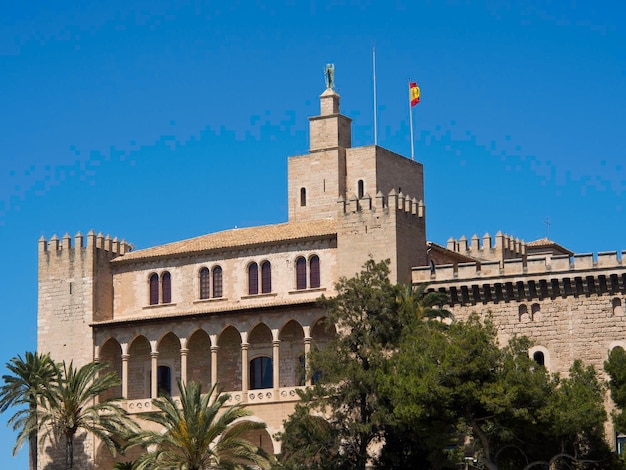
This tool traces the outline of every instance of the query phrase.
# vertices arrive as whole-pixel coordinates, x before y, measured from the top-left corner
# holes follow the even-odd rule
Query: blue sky
[[[52,2],[8,0],[0,17],[0,239],[4,251],[0,292],[5,323],[0,333],[0,364],[36,346],[37,238],[93,230],[128,240],[139,248],[225,229],[286,221],[286,158],[308,151],[308,117],[318,114],[324,64],[334,62],[343,113],[353,118],[353,146],[373,144],[372,46],[376,46],[377,66],[379,145],[410,156],[407,79],[417,80],[423,97],[414,111],[416,159],[425,164],[427,239],[444,244],[449,236],[504,232],[529,241],[545,236],[545,218],[550,218],[550,237],[578,253],[626,249],[623,233],[626,210],[626,142],[624,138],[626,97],[626,14],[622,2],[464,1],[298,1],[168,2],[162,1]],[[6,416],[0,416],[0,468],[27,468],[27,450],[11,458],[14,436],[5,426]]]

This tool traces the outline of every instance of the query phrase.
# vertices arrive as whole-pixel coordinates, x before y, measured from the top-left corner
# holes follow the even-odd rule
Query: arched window
[[[220,298],[223,296],[222,273],[222,268],[219,266],[215,266],[212,271],[213,277],[213,298]]]
[[[171,396],[171,371],[170,367],[163,365],[159,365],[157,371],[157,383],[158,395],[162,396],[166,395]]]
[[[205,267],[200,270],[199,276],[200,286],[200,299],[210,299],[210,274],[208,268]]]
[[[273,367],[272,358],[265,356],[258,357],[250,361],[250,369],[249,378],[250,382],[249,387],[251,389],[262,389],[273,388]]]
[[[159,302],[159,279],[157,274],[153,273],[149,278],[150,298],[150,305],[157,305]]]
[[[540,313],[540,304],[538,303],[533,303],[531,306],[531,319],[534,320],[536,319],[536,315]]]
[[[543,352],[541,351],[537,351],[533,353],[533,360],[538,364],[541,366],[545,366],[545,357]]]
[[[161,277],[162,303],[166,304],[171,302],[171,276],[169,272],[164,272]]]
[[[525,314],[527,317],[528,312],[528,308],[526,304],[520,304],[518,310],[518,317],[519,321],[523,321],[521,320],[525,319],[524,316]]]
[[[301,188],[300,193],[300,206],[305,207],[307,203],[306,198],[306,188]]]
[[[315,255],[310,258],[309,264],[310,269],[310,273],[309,288],[320,288],[320,261],[318,256]]]
[[[304,257],[299,257],[296,261],[296,288],[299,290],[306,289],[306,261]]]
[[[258,264],[254,262],[249,265],[248,270],[248,295],[254,295],[258,294]]]
[[[623,310],[622,303],[621,299],[616,297],[612,299],[612,314],[615,315],[621,315],[623,314]]]
[[[269,293],[272,291],[271,280],[271,265],[269,261],[262,262],[261,269],[262,282],[261,291],[263,293]]]
[[[357,183],[358,189],[358,198],[360,199],[364,197],[364,184],[363,180],[358,180],[358,185]]]

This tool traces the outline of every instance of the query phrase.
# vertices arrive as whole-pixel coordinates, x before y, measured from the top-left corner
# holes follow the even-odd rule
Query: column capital
[[[153,351],[150,353],[150,357],[154,359],[158,358],[159,354],[159,352],[157,351]]]
[[[189,349],[187,348],[180,348],[180,352],[181,356],[187,356],[189,352]]]
[[[124,354],[121,354],[121,360],[124,361],[128,361],[130,357],[130,354],[126,353],[122,353]]]
[[[210,351],[213,352],[218,352],[219,350],[219,346],[215,345],[211,345],[213,346],[210,346]]]
[[[241,345],[241,349],[244,350],[248,350],[249,346],[249,343],[245,342],[244,344],[242,341]]]
[[[281,342],[280,340],[273,340],[272,343],[274,347],[279,346]]]

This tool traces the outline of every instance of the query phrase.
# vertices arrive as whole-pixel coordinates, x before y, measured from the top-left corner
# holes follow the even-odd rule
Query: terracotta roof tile
[[[151,258],[157,258],[181,254],[205,252],[214,250],[243,247],[335,235],[337,234],[336,221],[332,219],[321,219],[301,222],[293,222],[246,228],[237,228],[204,235],[189,239],[135,251],[128,253],[112,260],[116,263],[134,260],[143,260]]]
[[[529,242],[525,245],[532,251],[536,249],[540,249],[544,248],[546,249],[551,248],[561,252],[564,254],[572,255],[575,253],[563,246],[551,240],[546,237],[540,239]]]
[[[242,312],[274,307],[280,307],[310,304],[314,304],[320,299],[307,297],[299,299],[271,299],[261,302],[252,302],[248,304],[236,303],[220,303],[202,308],[172,311],[166,313],[139,311],[134,315],[118,317],[108,320],[98,321],[90,323],[90,326],[94,327],[141,321],[169,320],[173,318],[206,315],[216,315],[241,311]],[[328,295],[328,292],[323,292]]]

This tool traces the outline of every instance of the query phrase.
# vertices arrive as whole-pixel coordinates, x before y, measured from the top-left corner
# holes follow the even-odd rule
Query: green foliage
[[[303,404],[286,424],[284,428],[296,431],[283,433],[283,463],[289,464],[301,458],[301,468],[322,469],[329,468],[364,469],[368,461],[369,445],[382,438],[384,425],[390,413],[384,405],[384,399],[378,394],[378,375],[386,369],[386,364],[396,347],[403,331],[403,320],[398,313],[398,289],[388,281],[388,262],[376,263],[370,259],[360,274],[350,279],[343,278],[336,284],[337,296],[331,299],[323,298],[320,305],[328,312],[328,325],[334,325],[339,333],[322,350],[313,350],[310,355],[310,371],[315,371],[319,379],[314,387],[302,396]],[[326,425],[309,415],[325,415]],[[310,434],[307,428],[313,418],[317,426]],[[315,455],[317,449],[327,453]]]
[[[472,315],[465,321],[427,321],[453,318],[443,307],[447,300],[438,293],[428,292],[425,284],[416,288],[390,285],[387,264],[369,260],[361,273],[351,279],[341,279],[336,288],[338,297],[323,300],[322,305],[328,312],[328,324],[336,326],[338,335],[321,350],[311,352],[309,369],[322,374],[320,382],[301,393],[302,401],[285,424],[285,431],[281,436],[283,451],[278,468],[315,470],[380,468],[456,469],[466,456],[476,457],[478,467],[491,470],[570,469],[622,469],[604,441],[603,428],[606,418],[603,400],[605,388],[593,368],[576,361],[565,378],[553,376],[529,357],[530,340],[524,337],[513,337],[504,348],[499,346],[496,329],[490,319]],[[614,386],[626,384],[626,374],[621,368],[614,373],[623,381]],[[621,364],[626,364],[626,357],[621,355]]]
[[[617,432],[626,433],[626,352],[622,347],[617,347],[610,351],[608,359],[604,364],[604,368],[610,377],[609,386],[612,400],[619,410],[613,414],[614,424]]]
[[[284,431],[277,436],[282,442],[282,453],[279,457],[279,462],[275,468],[286,470],[331,470],[341,458],[337,429],[330,424],[326,419],[320,416],[310,414],[309,409],[306,405],[298,404],[294,412],[285,424]]]
[[[563,465],[577,465],[594,462],[608,469],[611,455],[603,439],[603,424],[607,417],[603,405],[604,388],[592,367],[585,367],[578,361],[574,363],[567,378],[551,377],[543,367],[537,365],[528,355],[529,341],[525,338],[512,338],[504,349],[498,346],[495,329],[489,318],[482,322],[475,314],[465,322],[456,322],[446,329],[423,323],[415,326],[394,357],[394,373],[384,377],[384,391],[392,397],[396,417],[420,432],[431,451],[429,458],[436,469],[445,466],[444,447],[440,440],[444,429],[465,429],[473,438],[465,450],[476,454],[488,469],[520,469],[533,462],[549,465],[552,459],[553,469]]]
[[[404,319],[409,319],[413,317],[418,320],[430,319],[428,320],[444,318],[453,319],[452,313],[442,307],[447,303],[448,299],[447,294],[440,292],[427,292],[428,284],[424,283],[417,286],[407,285],[400,289],[398,300],[400,312]]]
[[[32,470],[37,468],[37,446],[38,426],[37,405],[44,403],[50,386],[54,385],[57,378],[56,366],[48,354],[42,354],[30,352],[26,352],[23,359],[20,355],[13,358],[5,365],[10,373],[2,376],[4,384],[0,389],[0,412],[5,412],[9,409],[14,407],[18,408],[8,422],[14,431],[19,431],[13,451],[14,456],[28,437],[29,443],[29,466]]]
[[[61,435],[65,438],[66,450],[66,469],[73,469],[74,452],[73,445],[76,434],[82,430],[94,435],[114,454],[120,449],[120,442],[138,429],[136,424],[132,421],[116,399],[97,400],[100,395],[120,383],[116,374],[107,371],[109,364],[92,362],[76,369],[71,361],[68,366],[64,361],[58,368],[57,380],[49,388],[39,416],[43,437],[53,439]]]
[[[161,411],[143,414],[142,418],[158,424],[164,428],[164,432],[141,431],[130,440],[131,444],[140,444],[149,450],[137,460],[137,470],[178,468],[188,470],[197,470],[213,468],[231,470],[266,469],[270,468],[270,458],[263,450],[254,445],[243,437],[245,433],[251,430],[265,429],[265,424],[251,421],[237,421],[250,415],[249,411],[240,404],[233,405],[222,413],[220,409],[229,398],[229,394],[222,394],[213,386],[207,395],[201,395],[201,386],[193,381],[184,386],[179,381],[178,385],[181,392],[179,406],[172,397],[167,396],[153,399],[152,403]]]
[[[135,462],[131,461],[126,461],[128,462],[119,462],[115,464],[114,463],[113,470],[135,470],[136,468]]]

